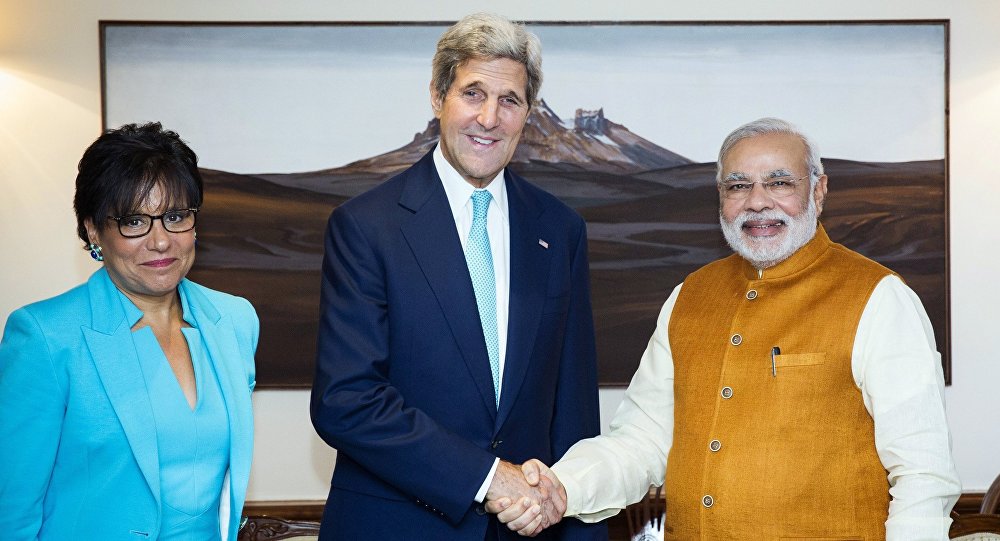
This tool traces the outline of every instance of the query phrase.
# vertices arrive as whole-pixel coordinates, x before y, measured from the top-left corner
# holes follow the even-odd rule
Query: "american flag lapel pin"
[[[547,249],[549,248],[549,243],[542,239],[538,239],[538,244],[544,248]]]

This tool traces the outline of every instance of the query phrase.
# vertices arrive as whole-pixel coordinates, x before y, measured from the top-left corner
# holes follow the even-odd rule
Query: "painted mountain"
[[[603,111],[577,110],[573,120],[563,120],[543,102],[533,109],[510,167],[578,210],[588,222],[591,275],[601,383],[627,385],[654,328],[658,310],[674,286],[699,266],[730,253],[719,233],[717,192],[714,183],[714,163],[697,163],[657,145],[604,117]],[[440,131],[434,119],[410,143],[398,149],[337,168],[302,173],[245,175],[205,169],[206,200],[199,218],[198,259],[191,278],[210,286],[249,298],[262,319],[258,353],[258,382],[261,387],[307,386],[311,383],[318,323],[320,270],[326,219],[333,208],[411,165],[436,145]],[[824,159],[831,186],[822,219],[831,237],[896,270],[918,292],[932,319],[940,352],[948,356],[945,200],[946,174],[943,160],[896,163],[876,163]]]

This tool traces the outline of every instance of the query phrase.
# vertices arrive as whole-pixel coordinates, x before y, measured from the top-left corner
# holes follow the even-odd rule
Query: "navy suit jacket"
[[[535,457],[551,465],[576,441],[600,433],[593,324],[590,300],[585,222],[559,200],[507,170],[505,174],[510,226],[510,287],[507,350],[500,404],[497,410],[487,352],[470,277],[449,204],[430,152],[410,169],[339,206],[329,217],[322,276],[322,309],[311,413],[316,430],[338,453],[321,539],[479,540],[485,538],[487,526],[499,529],[499,539],[516,539],[517,535],[491,521],[474,499],[496,457],[516,463]],[[604,524],[584,525],[570,518],[539,537],[543,539],[608,539]]]

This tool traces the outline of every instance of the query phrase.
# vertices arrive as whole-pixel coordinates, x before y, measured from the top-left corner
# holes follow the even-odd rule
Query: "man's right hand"
[[[558,523],[565,513],[567,497],[565,490],[555,474],[541,461],[534,459],[524,462],[518,472],[515,465],[501,461],[487,496],[486,510],[497,515],[499,520],[509,528],[524,536],[535,536],[544,529]],[[500,487],[508,485],[512,478],[515,485],[522,482],[530,488],[519,498],[510,496]],[[499,479],[503,468],[504,478]],[[491,498],[491,492],[496,496]],[[538,500],[533,496],[538,494]],[[495,485],[498,490],[494,492]]]

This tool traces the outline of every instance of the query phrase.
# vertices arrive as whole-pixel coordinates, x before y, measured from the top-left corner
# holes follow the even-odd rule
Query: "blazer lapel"
[[[219,382],[228,415],[230,436],[230,498],[243,490],[232,490],[240,485],[240,481],[249,479],[251,460],[249,452],[252,446],[244,444],[253,438],[253,424],[252,415],[247,415],[251,410],[250,392],[246,375],[242,369],[243,359],[231,317],[221,315],[206,296],[185,279],[180,285],[188,301],[188,309],[196,323],[202,337]],[[242,497],[233,502],[232,510],[242,508]]]
[[[542,209],[535,199],[523,190],[524,180],[507,170],[506,175],[506,184],[510,225],[510,290],[508,306],[508,321],[507,346],[500,404],[496,426],[497,431],[504,424],[513,407],[531,361],[532,350],[536,340],[538,325],[545,297],[550,261],[549,252],[538,243],[544,237],[539,221]]]
[[[453,217],[440,179],[433,164],[432,154],[428,153],[410,172],[400,199],[400,205],[414,213],[413,217],[401,226],[402,233],[438,301],[484,405],[494,419],[496,414],[495,395],[482,328],[478,317],[470,317],[478,312],[473,289]]]
[[[119,420],[139,467],[158,505],[160,500],[159,459],[153,412],[129,326],[116,289],[103,269],[94,274],[88,282],[92,315],[92,328],[82,328],[86,343],[109,400]]]

